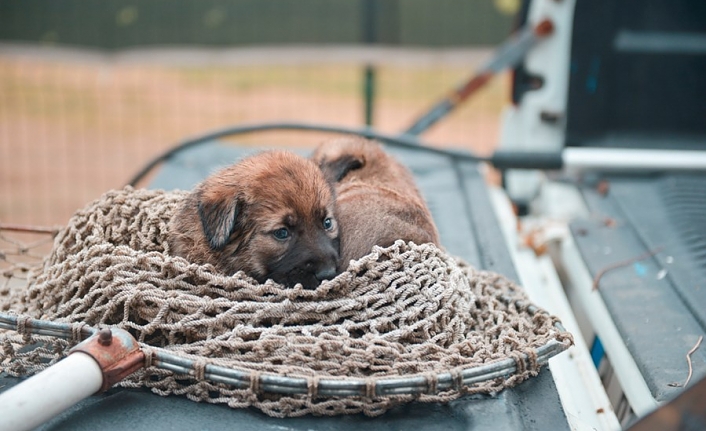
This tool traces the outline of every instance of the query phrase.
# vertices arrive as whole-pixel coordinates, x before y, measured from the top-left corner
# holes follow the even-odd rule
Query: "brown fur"
[[[330,181],[335,183],[338,221],[340,225],[341,251],[339,270],[344,270],[351,260],[357,259],[369,253],[374,245],[388,246],[400,239],[418,244],[429,243],[439,244],[438,233],[429,210],[415,185],[411,172],[383,150],[379,144],[361,138],[347,137],[325,142],[316,149],[312,157]]]
[[[172,253],[196,263],[210,263],[228,275],[242,270],[260,282],[269,278],[290,287],[300,282],[306,288],[314,288],[324,279],[332,278],[335,274],[338,257],[338,225],[334,217],[334,196],[332,187],[312,161],[286,151],[268,151],[246,158],[208,178],[196,187],[170,222],[170,244]],[[275,235],[282,228],[290,233],[286,239],[278,239]],[[325,225],[328,218],[332,226]]]

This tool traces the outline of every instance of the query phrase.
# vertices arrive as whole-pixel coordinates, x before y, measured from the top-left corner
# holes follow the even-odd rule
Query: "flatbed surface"
[[[105,394],[92,396],[40,428],[46,430],[131,429],[225,429],[235,427],[242,430],[355,430],[366,428],[378,430],[416,429],[421,430],[568,430],[568,425],[551,372],[546,366],[537,376],[495,396],[467,396],[447,404],[413,403],[396,408],[376,418],[369,418],[362,415],[279,419],[269,417],[254,409],[231,409],[226,406],[194,403],[185,398],[172,396],[164,398],[150,393],[146,390],[112,389]],[[416,150],[389,149],[395,156],[412,170],[418,185],[428,204],[439,230],[441,242],[448,252],[479,268],[495,271],[514,280],[518,278],[492,208],[486,187],[477,165],[452,160],[445,156],[435,155]],[[219,167],[232,163],[255,150],[212,143],[182,152],[165,163],[150,184],[151,189],[189,189]],[[15,384],[18,380],[2,376],[0,392]]]
[[[592,217],[573,221],[570,226],[573,238],[592,277],[600,276],[597,287],[613,321],[655,400],[659,402],[670,400],[683,390],[681,386],[688,374],[686,354],[706,331],[706,287],[703,283],[706,273],[706,190],[706,175],[666,174],[650,176],[609,176],[605,180],[609,186],[607,194],[598,193],[594,187],[581,187],[582,192]],[[693,383],[706,376],[706,349],[701,348],[692,353]]]

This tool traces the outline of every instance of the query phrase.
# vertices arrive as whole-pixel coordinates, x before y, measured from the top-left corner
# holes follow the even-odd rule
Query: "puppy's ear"
[[[198,194],[198,212],[206,239],[213,250],[220,250],[224,248],[235,228],[237,215],[241,210],[241,204],[234,195],[226,198],[222,196],[211,196],[202,192]]]
[[[364,157],[350,154],[347,154],[333,160],[327,160],[325,159],[320,162],[320,167],[326,178],[328,180],[335,183],[340,181],[351,171],[362,168],[365,163]]]

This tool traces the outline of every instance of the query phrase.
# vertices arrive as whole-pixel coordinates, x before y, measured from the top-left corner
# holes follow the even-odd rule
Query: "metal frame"
[[[500,377],[511,377],[518,369],[514,358],[507,358],[502,360],[479,366],[451,370],[441,373],[420,373],[404,377],[392,377],[384,376],[365,378],[318,378],[316,396],[321,397],[347,397],[352,396],[365,397],[372,393],[376,396],[436,394],[454,389],[458,390],[482,382]],[[261,391],[275,394],[300,395],[310,394],[310,377],[286,377],[271,373],[257,373],[211,364],[204,366],[204,378],[213,382],[228,384],[240,389],[252,387],[253,378],[259,378],[259,387]],[[20,322],[24,324],[26,331],[33,334],[68,339],[72,338],[72,329],[75,324],[54,322],[29,318],[22,316],[0,313],[0,329],[18,330]],[[140,348],[152,353],[152,366],[182,374],[196,375],[196,365],[197,361],[172,353],[167,350],[140,343]],[[546,344],[536,349],[537,363],[541,366],[546,365],[550,358],[570,347],[553,339]],[[96,333],[97,329],[84,325],[81,329],[81,335],[87,337]],[[526,309],[532,315],[539,310],[530,304]],[[564,331],[563,325],[555,323],[556,330]],[[526,354],[522,354],[525,361],[530,361]],[[523,305],[521,301],[515,301],[519,306]],[[430,382],[432,374],[436,381]],[[371,393],[370,386],[374,389]]]

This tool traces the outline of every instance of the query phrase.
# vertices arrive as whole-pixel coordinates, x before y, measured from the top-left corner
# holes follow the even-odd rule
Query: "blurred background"
[[[52,225],[65,224],[72,213],[111,188],[121,188],[149,160],[180,141],[211,130],[244,123],[298,121],[359,127],[367,124],[387,133],[400,133],[436,101],[453,90],[491,57],[492,49],[509,36],[520,0],[144,0],[139,2],[118,0],[0,0],[0,223]],[[458,109],[421,136],[434,145],[458,146],[485,154],[491,152],[498,138],[499,114],[510,98],[507,77],[498,76]],[[274,132],[238,137],[238,146],[311,148],[326,137],[316,133]]]

